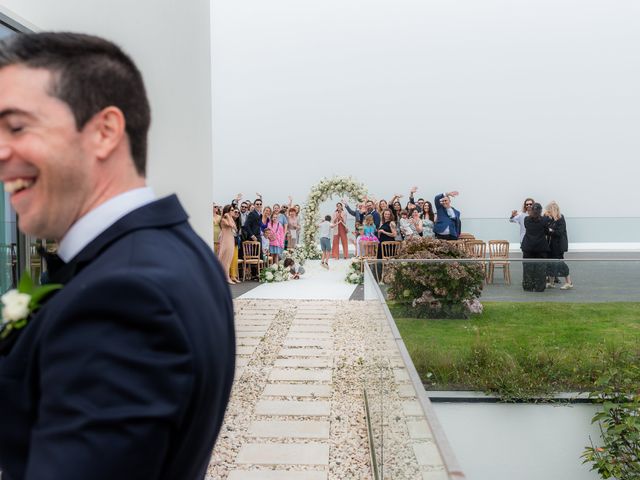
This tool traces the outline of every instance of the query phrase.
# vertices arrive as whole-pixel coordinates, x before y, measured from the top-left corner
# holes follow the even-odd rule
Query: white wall
[[[382,199],[418,185],[426,199],[443,190],[458,189],[462,195],[455,201],[465,217],[503,218],[529,195],[543,202],[556,199],[569,217],[640,216],[640,27],[640,3],[636,0],[322,0],[213,0],[213,35],[215,200],[225,203],[240,190],[252,198],[257,189],[269,203],[283,201],[290,192],[301,203],[311,186],[323,175],[353,175],[368,185],[371,193]]]
[[[213,169],[212,165],[210,55],[210,11],[209,0],[192,0],[181,2],[170,0],[112,0],[108,1],[70,0],[1,0],[2,12],[11,16],[11,11],[40,30],[70,30],[103,36],[119,44],[134,60],[142,71],[150,99],[152,111],[152,125],[150,134],[148,180],[159,196],[177,192],[197,232],[211,245],[212,235],[211,210]]]

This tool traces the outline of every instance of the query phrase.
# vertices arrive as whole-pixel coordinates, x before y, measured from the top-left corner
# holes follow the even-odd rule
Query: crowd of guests
[[[349,258],[349,243],[354,244],[356,256],[361,255],[361,243],[365,241],[374,242],[401,241],[418,237],[432,237],[445,240],[458,240],[461,230],[460,211],[453,207],[452,202],[458,195],[457,191],[442,192],[434,196],[433,203],[421,197],[416,199],[417,187],[412,187],[405,203],[401,202],[403,195],[396,194],[390,200],[367,198],[352,207],[345,199],[337,203],[333,214],[325,216],[319,227],[322,256],[322,265],[328,267],[329,258],[339,259],[341,248],[343,258]],[[242,194],[238,194],[231,202],[223,207],[214,204],[214,243],[216,252],[228,275],[229,284],[239,283],[238,258],[242,256],[242,243],[246,241],[260,242],[264,257],[275,263],[280,260],[285,249],[293,249],[299,244],[301,228],[300,216],[301,208],[299,204],[294,204],[291,196],[282,204],[264,205],[261,194],[256,194],[255,201],[243,200]],[[523,258],[548,258],[562,260],[569,247],[565,220],[556,201],[551,202],[544,208],[530,197],[524,201],[521,211],[513,210],[509,220],[520,225],[520,236]],[[573,288],[568,266],[563,262],[548,262],[541,280],[541,267],[525,270],[524,288],[528,290],[541,290],[554,287],[560,276],[565,279],[562,289]],[[348,214],[356,220],[350,243],[349,238]]]
[[[356,255],[360,255],[360,245],[362,241],[400,241],[415,237],[432,237],[450,240],[457,239],[461,231],[460,212],[451,205],[451,199],[458,195],[457,191],[446,192],[436,195],[433,203],[423,198],[414,198],[418,187],[412,187],[405,204],[401,202],[403,195],[395,194],[390,201],[368,197],[352,208],[345,199],[337,204],[333,214],[329,215],[328,226],[321,227],[321,249],[331,252],[323,256],[323,265],[328,265],[328,258],[339,258],[341,247],[343,259],[349,257],[349,243],[355,246]],[[229,276],[227,280],[230,284],[239,283],[238,258],[242,256],[242,241],[259,241],[262,247],[263,254],[270,256],[273,262],[279,261],[285,249],[294,249],[300,240],[300,204],[294,204],[291,196],[284,204],[264,205],[262,196],[257,193],[255,201],[242,200],[243,196],[239,193],[231,202],[223,207],[214,204],[214,248]],[[350,243],[347,214],[354,217],[355,225]]]
[[[263,205],[262,197],[259,193],[254,201],[242,200],[242,194],[238,194],[231,202],[223,207],[214,204],[213,209],[214,239],[214,248],[223,267],[228,274],[227,283],[232,284],[239,283],[238,259],[242,257],[242,243],[246,241],[259,241],[264,255],[271,257],[271,262],[279,262],[285,248],[293,249],[299,243],[300,229],[299,217],[301,208],[299,204],[293,204],[292,197],[288,197],[288,202],[281,205],[276,203],[271,206]]]

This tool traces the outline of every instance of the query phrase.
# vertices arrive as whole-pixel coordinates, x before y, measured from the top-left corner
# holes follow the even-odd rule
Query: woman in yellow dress
[[[219,251],[219,237],[221,232],[221,228],[220,224],[222,216],[220,212],[220,207],[213,203],[213,229],[214,251],[217,255]]]
[[[227,277],[226,281],[230,284],[236,283],[230,278],[229,274],[234,253],[235,238],[236,232],[236,224],[233,218],[232,207],[231,205],[226,205],[222,212],[222,218],[220,222],[221,229],[220,240],[219,238],[220,245],[218,255],[219,260]]]

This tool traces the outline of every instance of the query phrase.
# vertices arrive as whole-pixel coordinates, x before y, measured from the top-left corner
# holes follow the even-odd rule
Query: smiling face
[[[77,131],[74,116],[66,103],[47,94],[52,74],[47,70],[30,68],[20,65],[12,65],[0,69],[0,181],[4,182],[5,190],[11,194],[11,204],[18,215],[20,229],[25,233],[44,238],[61,239],[75,221],[91,209],[98,171],[92,153],[92,130],[86,126],[81,132]]]

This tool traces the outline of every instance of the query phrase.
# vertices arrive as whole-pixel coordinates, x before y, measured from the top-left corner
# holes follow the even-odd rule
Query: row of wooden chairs
[[[471,258],[481,260],[486,274],[487,283],[493,283],[495,268],[502,268],[504,281],[509,285],[511,281],[509,255],[509,242],[505,240],[491,240],[487,243],[481,240],[465,237],[461,233],[461,239],[451,242],[457,245]],[[384,272],[389,260],[397,257],[402,242],[396,241],[383,242],[371,241],[362,241],[359,246],[362,260],[378,260],[378,250],[381,249],[382,266],[380,276],[384,279]],[[243,281],[246,280],[247,271],[255,265],[257,277],[265,266],[261,256],[262,251],[260,242],[246,241],[242,243],[243,258],[238,260],[242,265],[242,272]],[[487,244],[489,255],[487,259]],[[378,276],[378,269],[376,268],[376,276]],[[485,260],[489,260],[485,266]],[[361,268],[364,269],[364,261]]]
[[[505,240],[491,240],[487,243],[481,240],[466,237],[460,240],[450,241],[459,246],[469,258],[483,260],[482,266],[485,271],[486,281],[493,284],[495,268],[502,268],[504,281],[509,285],[511,281],[509,255],[509,242]],[[380,269],[382,278],[384,278],[384,271],[389,259],[397,257],[401,242],[397,241],[392,241],[379,243],[374,241],[364,241],[360,243],[361,257],[365,260],[378,260],[378,250],[381,249],[382,268]],[[489,255],[488,260],[487,258],[487,244]],[[484,264],[487,259],[489,264]],[[376,276],[379,270],[376,269]],[[362,267],[364,269],[364,261]]]

